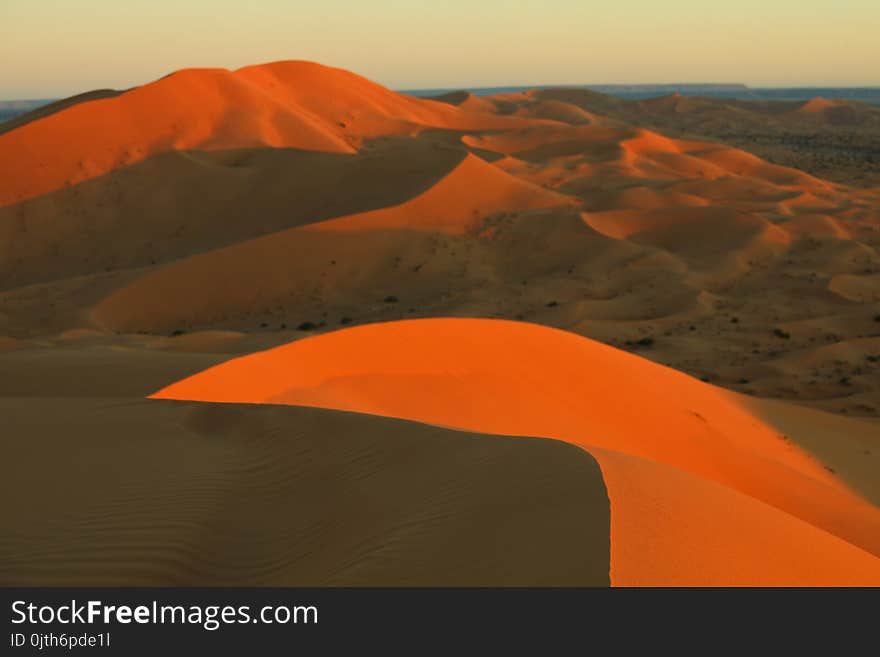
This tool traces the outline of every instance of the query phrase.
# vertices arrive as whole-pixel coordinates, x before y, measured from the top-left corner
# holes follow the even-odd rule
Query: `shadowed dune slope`
[[[0,585],[207,585],[344,586],[477,585],[608,586],[608,502],[599,468],[591,456],[564,443],[463,433],[400,421],[313,409],[163,402],[132,398],[1,398],[6,442],[0,472],[4,532],[0,545]]]
[[[170,151],[79,184],[0,209],[0,289],[105,271],[150,266],[307,223],[400,204],[423,192],[452,171],[467,154],[459,150],[414,140],[397,140],[363,153],[349,154],[266,148],[213,151]]]
[[[487,217],[506,211],[571,206],[571,199],[510,176],[475,156],[469,154],[450,173],[425,192],[400,205],[338,218],[284,231],[179,261],[145,276],[115,292],[95,307],[93,317],[103,327],[126,330],[162,330],[181,321],[189,325],[211,322],[230,312],[256,312],[302,294],[343,296],[353,299],[371,296],[365,291],[382,279],[389,286],[401,286],[402,272],[395,265],[406,255],[436,248],[437,235],[463,236],[479,228]],[[437,272],[435,288],[448,287],[445,270]],[[430,289],[425,271],[420,277],[426,290]]]
[[[611,581],[616,584],[848,584],[880,582],[880,511],[852,489],[844,466],[835,476],[800,445],[790,442],[727,394],[684,375],[572,334],[530,324],[490,320],[430,319],[367,325],[301,341],[227,362],[156,392],[154,398],[317,406],[411,419],[463,429],[515,435],[535,435],[565,440],[590,451],[602,467],[611,503]]]

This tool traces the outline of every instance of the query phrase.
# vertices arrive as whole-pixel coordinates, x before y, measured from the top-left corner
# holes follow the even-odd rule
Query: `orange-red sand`
[[[80,103],[59,112],[0,135],[0,181],[0,207],[93,178],[170,150],[214,150],[260,147],[290,148],[352,154],[364,138],[397,134],[410,134],[423,127],[481,129],[515,126],[521,119],[458,111],[447,104],[400,95],[350,72],[309,62],[288,61],[230,71],[223,69],[186,69],[114,97]]]
[[[709,100],[678,97],[648,100],[634,116],[618,100],[583,90],[543,90],[478,98],[457,92],[429,101],[396,93],[349,72],[306,62],[281,62],[236,70],[185,70],[125,92],[85,94],[0,127],[0,370],[0,400],[23,439],[12,443],[6,482],[38,477],[33,464],[57,450],[40,487],[49,514],[12,515],[11,531],[25,540],[9,545],[0,582],[209,583],[607,583],[620,584],[880,584],[880,485],[877,413],[880,189],[855,189],[842,162],[805,170],[832,173],[839,185],[721,144],[677,139],[644,129],[734,137],[745,105],[716,108]],[[785,113],[786,120],[813,127],[870,120],[872,110],[816,99]],[[142,395],[235,354],[254,352],[335,323],[363,325],[234,360],[165,388],[154,397],[256,404],[252,406],[145,401]],[[326,477],[302,449],[347,443]],[[72,453],[98,458],[104,479],[63,469]],[[315,406],[459,428],[456,432],[398,420],[265,404]],[[375,322],[418,317],[523,317],[536,324],[471,319]],[[318,508],[325,517],[322,531],[299,519]],[[486,432],[543,437],[562,442],[486,437]],[[580,336],[637,351],[673,370]],[[169,484],[168,454],[185,464]],[[678,369],[750,396],[699,382]],[[434,481],[418,497],[411,481]],[[142,524],[150,516],[151,540],[144,544]],[[377,517],[358,525],[365,504]],[[442,544],[446,565],[429,557]],[[260,540],[238,543],[239,530]]]
[[[482,432],[555,438],[579,445],[598,458],[611,500],[611,581],[618,585],[880,584],[880,510],[862,499],[811,455],[789,441],[719,389],[640,358],[566,332],[525,323],[470,319],[429,319],[368,325],[315,337],[227,362],[156,392],[154,398],[305,405],[391,416]]]

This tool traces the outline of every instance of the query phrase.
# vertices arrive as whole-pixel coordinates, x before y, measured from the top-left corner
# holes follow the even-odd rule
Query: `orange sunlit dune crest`
[[[400,95],[347,71],[308,62],[294,61],[248,67],[233,72],[223,69],[186,69],[113,97],[81,103],[0,136],[0,147],[6,156],[0,164],[0,175],[5,183],[0,189],[0,207],[87,180],[171,150],[214,150],[261,147],[288,148],[352,154],[364,138],[395,134],[410,134],[424,128],[480,129],[515,126],[518,119],[457,111],[447,104]]]
[[[611,502],[611,581],[619,585],[880,584],[880,512],[851,489],[844,473],[833,477],[818,460],[751,413],[727,393],[666,368],[569,333],[525,323],[468,319],[429,319],[375,324],[339,331],[232,360],[159,390],[152,398],[304,405],[404,418],[487,433],[538,436],[566,441],[586,449],[600,462]]]
[[[143,277],[102,300],[92,311],[95,321],[103,326],[130,329],[147,325],[161,326],[170,313],[189,315],[195,321],[215,314],[221,309],[254,303],[251,280],[263,280],[261,295],[283,297],[287,291],[301,286],[331,259],[339,263],[329,278],[340,292],[357,283],[364,269],[372,269],[382,258],[393,258],[405,251],[413,252],[439,234],[456,237],[481,230],[487,217],[502,213],[573,205],[566,197],[513,177],[472,155],[468,155],[451,171],[428,190],[403,204],[292,228],[205,254],[185,259]]]

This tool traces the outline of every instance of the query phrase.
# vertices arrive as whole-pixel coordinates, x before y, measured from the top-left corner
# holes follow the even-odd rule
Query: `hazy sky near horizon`
[[[282,59],[305,59],[347,68],[395,89],[554,84],[696,82],[742,82],[756,86],[880,86],[880,0],[601,0],[250,0],[0,0],[0,99],[58,97],[98,88],[126,88],[152,80],[176,69],[194,67],[237,67]]]

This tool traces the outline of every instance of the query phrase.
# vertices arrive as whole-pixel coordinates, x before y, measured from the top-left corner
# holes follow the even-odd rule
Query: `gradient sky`
[[[673,82],[742,82],[757,86],[880,86],[880,0],[471,0],[0,0],[0,99],[60,97],[96,88],[128,88],[184,67],[236,67],[281,59],[306,59],[347,68],[396,89],[504,85]]]

